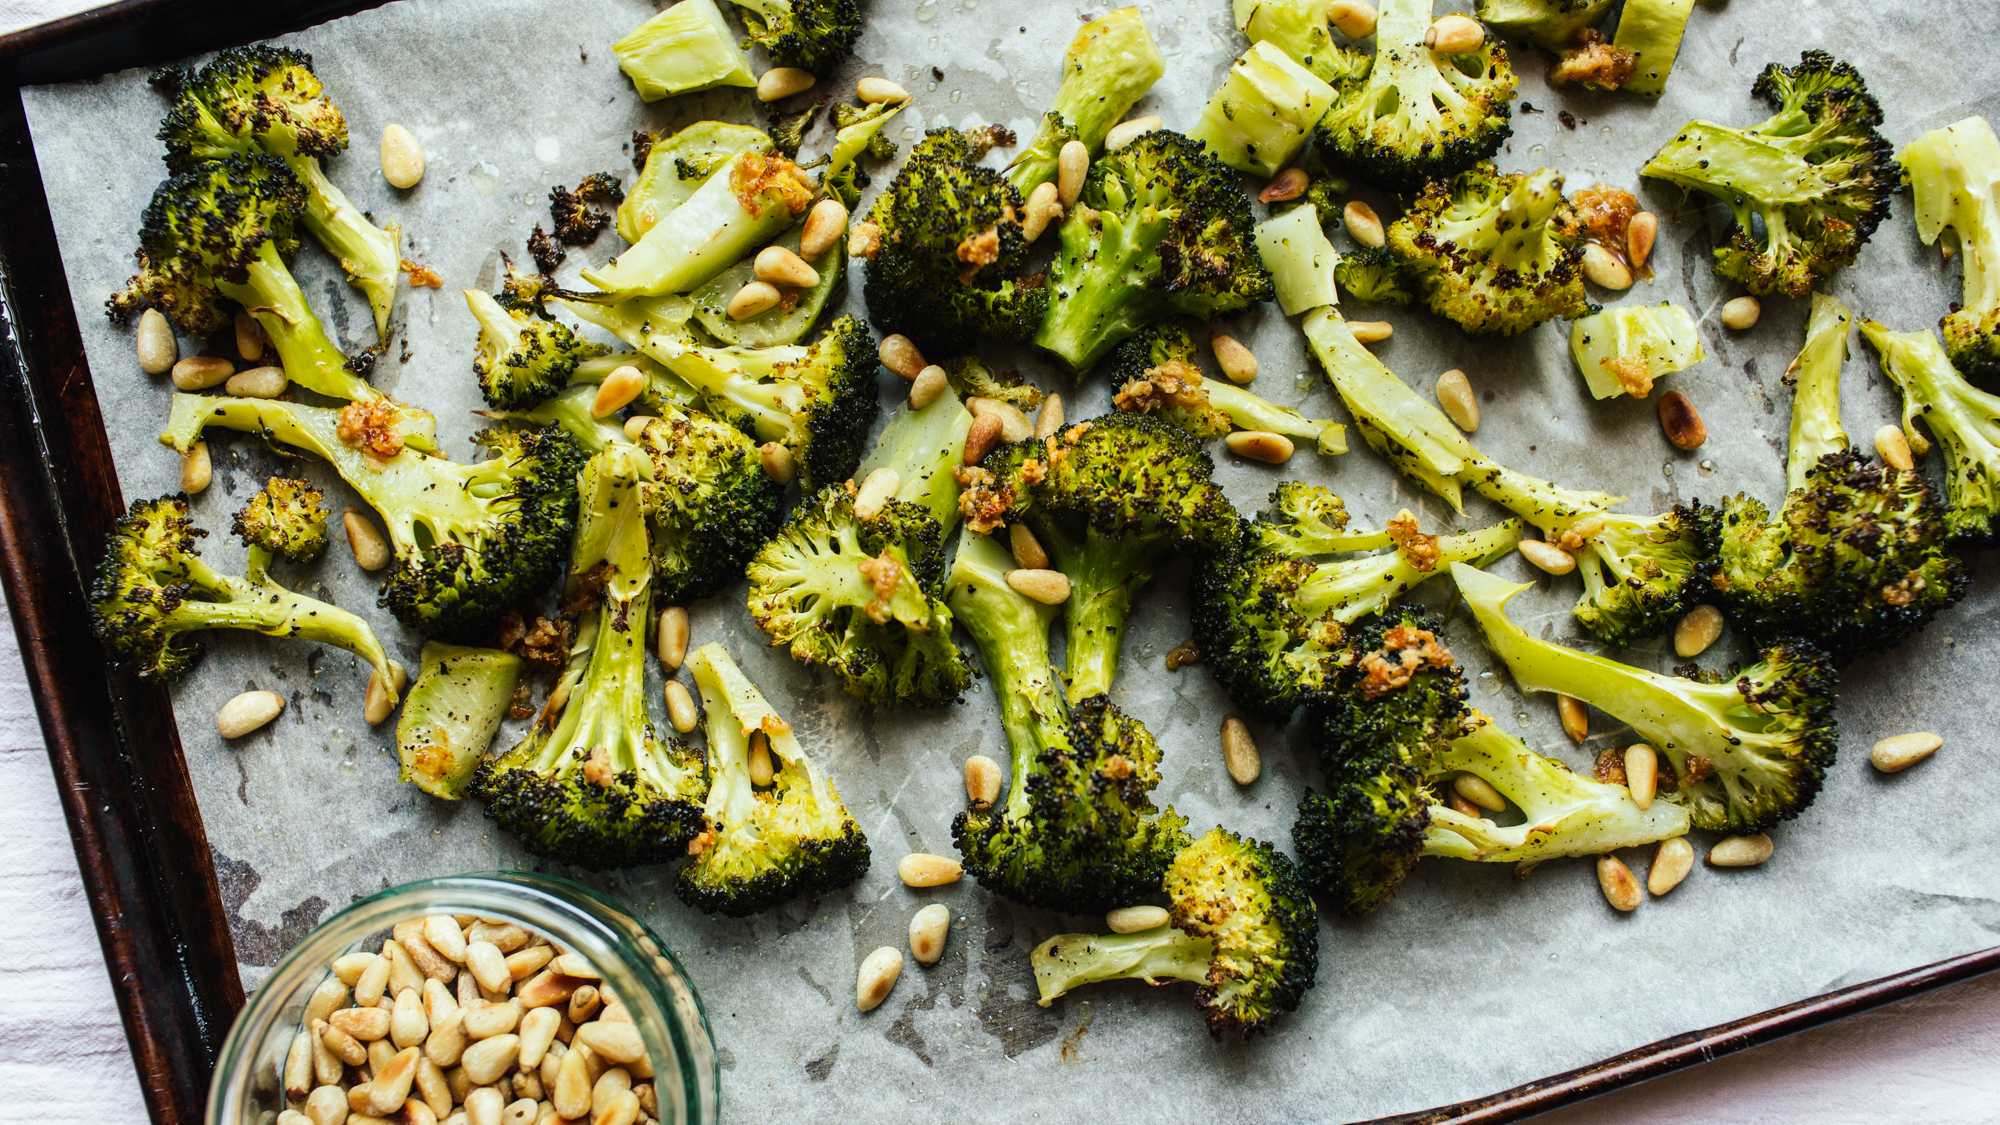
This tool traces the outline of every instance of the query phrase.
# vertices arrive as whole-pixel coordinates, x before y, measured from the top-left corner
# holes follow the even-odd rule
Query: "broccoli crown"
[[[1034,342],[1060,357],[1073,371],[1082,371],[1153,320],[1177,312],[1207,320],[1274,297],[1273,281],[1255,248],[1250,201],[1233,172],[1201,143],[1169,130],[1155,130],[1093,162],[1078,202],[1065,218],[1052,271],[1049,309]]]
[[[1974,117],[1922,135],[1897,155],[1901,169],[1913,192],[1917,230],[1926,245],[1942,239],[1947,256],[1956,254],[1963,266],[1962,298],[1940,322],[1951,363],[1970,378],[1989,383],[2000,378],[2000,141],[1983,117]]]
[[[321,156],[341,152],[348,146],[348,127],[340,110],[326,96],[307,52],[263,44],[226,49],[197,71],[182,67],[163,68],[152,76],[153,83],[174,100],[157,136],[166,143],[166,162],[173,172],[186,172],[205,162],[260,150],[278,156]]]
[[[296,562],[309,561],[323,551],[328,542],[326,510],[321,506],[325,492],[300,479],[272,478],[234,518],[233,531],[248,544],[259,546],[271,554]]]
[[[1342,256],[1335,268],[1336,285],[1342,295],[1365,304],[1389,304],[1406,307],[1412,297],[1405,285],[1401,266],[1394,253],[1386,245],[1382,247],[1363,247]]]
[[[584,340],[567,326],[555,320],[531,294],[535,286],[520,284],[528,280],[518,275],[509,278],[503,293],[492,295],[474,290],[463,290],[470,309],[481,328],[473,366],[484,399],[497,410],[529,408],[567,388],[581,360],[609,353],[609,347]]]
[[[1562,176],[1551,168],[1528,174],[1499,174],[1491,164],[1483,164],[1446,181],[1431,180],[1388,231],[1388,248],[1425,298],[1428,308],[1474,334],[1514,335],[1556,317],[1574,319],[1590,311],[1580,266],[1584,240],[1562,193]]]
[[[1947,495],[1951,505],[1944,518],[1955,543],[1962,547],[1988,546],[2000,541],[2000,396],[1977,389],[1956,369],[1932,332],[1893,333],[1877,321],[1863,320],[1860,331],[1880,355],[1883,368],[1903,394],[1903,424],[1912,445],[1920,452],[1930,448],[1926,430],[1944,450]]]
[[[1778,111],[1764,122],[1744,130],[1703,121],[1690,122],[1642,168],[1642,174],[1710,195],[1731,213],[1732,221],[1714,255],[1716,273],[1743,283],[1752,293],[1802,296],[1835,269],[1851,263],[1889,211],[1889,197],[1900,178],[1888,143],[1877,131],[1882,113],[1858,72],[1821,51],[1807,51],[1796,68],[1768,65],[1752,89]]]
[[[822,78],[849,56],[864,24],[858,0],[731,0],[742,12],[749,40],[764,48],[777,65],[804,69]]]
[[[1551,540],[1575,555],[1585,589],[1572,611],[1579,621],[1604,643],[1622,647],[1667,631],[1687,612],[1709,595],[1718,564],[1711,511],[1696,502],[1650,518],[1602,512],[1573,521]]]
[[[1192,328],[1185,318],[1174,317],[1157,323],[1122,343],[1109,360],[1106,371],[1115,389],[1114,404],[1119,411],[1154,414],[1198,439],[1213,439],[1238,429],[1271,432],[1313,441],[1323,455],[1346,452],[1345,424],[1308,418],[1292,408],[1272,403],[1231,382],[1208,379],[1199,372]]]
[[[264,154],[230,156],[175,175],[159,185],[143,216],[137,255],[141,271],[106,303],[113,315],[124,316],[148,306],[157,308],[185,333],[204,336],[230,322],[222,301],[248,291],[257,281],[252,272],[274,269],[290,277],[285,264],[298,248],[294,227],[305,206],[305,189],[282,161]]]
[[[1432,0],[1387,0],[1379,6],[1374,61],[1365,76],[1341,84],[1340,98],[1315,127],[1315,145],[1328,159],[1360,176],[1397,190],[1416,190],[1426,179],[1444,179],[1492,157],[1511,132],[1511,103],[1518,83],[1505,52],[1490,35],[1480,49],[1463,55],[1442,55],[1430,50],[1422,43],[1433,19]]]
[[[662,404],[657,420],[647,422],[637,443],[652,459],[652,474],[643,492],[652,533],[654,579],[660,600],[680,605],[714,594],[740,577],[748,560],[777,529],[781,520],[784,488],[763,471],[758,446],[737,429],[701,413],[687,412]]]
[[[995,372],[977,355],[968,355],[937,361],[946,373],[949,385],[961,400],[979,397],[1008,403],[1028,414],[1040,407],[1047,397],[1039,388],[1025,379],[1019,371]]]
[[[804,753],[789,723],[779,717],[719,644],[710,643],[689,656],[689,664],[702,695],[711,783],[705,809],[706,829],[688,845],[689,862],[681,869],[676,890],[683,902],[706,912],[738,917],[757,913],[804,893],[819,894],[860,880],[870,866],[870,848],[862,831],[845,808],[831,779]],[[767,752],[772,772],[769,786],[755,784],[750,765],[753,739]]]
[[[581,513],[565,603],[586,618],[552,703],[540,713],[524,738],[511,751],[482,759],[467,789],[485,802],[486,814],[533,853],[592,870],[668,862],[681,856],[702,828],[707,776],[702,756],[681,739],[661,739],[646,709],[647,637],[653,599],[648,523],[641,498],[650,460],[632,445],[616,445],[596,455],[583,469]]]
[[[886,331],[904,333],[925,348],[959,350],[978,338],[1018,343],[1029,339],[1047,310],[1048,293],[1038,276],[1025,276],[1029,248],[1020,223],[1027,210],[1020,194],[999,171],[975,163],[992,146],[991,132],[942,128],[931,130],[916,147],[871,211],[871,220],[882,229],[881,247],[867,265],[864,293],[871,317]]]

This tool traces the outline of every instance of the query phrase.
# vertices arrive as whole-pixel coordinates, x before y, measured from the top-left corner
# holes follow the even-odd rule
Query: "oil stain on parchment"
[[[1060,1013],[1040,1007],[1027,947],[1014,950],[1017,923],[1014,907],[998,902],[989,904],[987,916],[987,940],[983,943],[981,965],[985,979],[979,990],[979,1002],[974,1011],[983,1029],[1000,1041],[1003,1052],[1009,1059],[1054,1040],[1061,1031]]]
[[[316,926],[327,911],[328,902],[314,895],[282,913],[279,925],[272,927],[242,916],[241,909],[261,884],[262,876],[247,862],[236,860],[211,848],[220,894],[239,963],[260,967],[273,967],[286,952]]]

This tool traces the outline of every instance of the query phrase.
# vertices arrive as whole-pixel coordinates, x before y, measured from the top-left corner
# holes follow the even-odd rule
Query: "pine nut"
[[[1001,782],[1001,770],[996,760],[984,755],[973,755],[967,759],[964,765],[964,777],[969,805],[976,809],[983,810],[991,808],[997,799]]]
[[[1912,732],[1883,739],[1874,744],[1870,756],[1871,763],[1879,770],[1886,773],[1898,772],[1926,759],[1936,752],[1943,744],[1942,738],[1934,733]]]
[[[415,136],[400,124],[391,123],[384,128],[381,140],[381,167],[384,179],[397,189],[410,189],[422,180],[425,170],[425,156]]]
[[[731,320],[742,321],[761,314],[777,306],[781,300],[781,295],[775,286],[763,281],[753,281],[746,284],[733,295],[726,306],[726,314]]]
[[[422,994],[423,1004],[427,1020],[433,1026],[459,1007],[450,989],[437,979],[427,979],[423,986]]]
[[[935,964],[941,959],[949,930],[950,910],[944,903],[932,903],[918,910],[912,917],[909,927],[909,941],[912,954],[919,964],[927,966]]]
[[[1729,836],[1718,842],[1709,852],[1708,861],[1711,866],[1722,867],[1744,867],[1760,865],[1769,859],[1774,851],[1774,843],[1767,834]]]
[[[1033,436],[1037,441],[1044,441],[1061,429],[1064,423],[1064,405],[1061,396],[1057,394],[1050,394],[1044,400],[1037,414]]]
[[[479,1040],[466,1048],[461,1058],[461,1065],[475,1085],[490,1085],[515,1064],[518,1057],[519,1037],[513,1034],[501,1034]],[[467,1019],[474,1013],[467,1013]]]
[[[1643,902],[1644,894],[1638,881],[1628,867],[1614,855],[1606,854],[1597,859],[1597,876],[1600,887],[1608,903],[1614,908],[1622,912],[1632,912]]]
[[[218,713],[217,720],[218,731],[224,739],[234,739],[249,734],[274,720],[284,710],[285,700],[277,694],[269,691],[250,691],[238,695],[225,703]]]
[[[967,465],[977,465],[1000,442],[1003,426],[1001,419],[995,414],[988,413],[975,416],[967,435],[963,449],[962,462]]]
[[[418,932],[400,939],[404,952],[422,976],[446,981],[456,978],[457,966],[434,949]],[[391,993],[399,992],[403,985],[396,982],[396,975],[392,967]],[[422,978],[410,980],[407,986],[414,989],[421,989]]]
[[[657,654],[663,670],[670,675],[678,671],[684,661],[689,642],[690,628],[687,610],[679,606],[668,606],[661,611],[658,627]]]
[[[1354,240],[1366,247],[1379,248],[1386,244],[1386,232],[1383,224],[1371,205],[1361,200],[1348,200],[1343,209],[1342,215],[1344,228]]]
[[[319,984],[310,998],[302,1016],[302,1023],[309,1027],[314,1021],[326,1019],[332,1012],[347,1006],[349,995],[348,988],[336,977],[330,977]]]
[[[639,1112],[639,1103],[637,1097],[627,1089],[616,1094],[609,1099],[603,1109],[592,1116],[591,1125],[632,1125],[637,1120]]]
[[[531,943],[532,936],[526,929],[515,923],[477,920],[467,930],[468,940],[487,941],[504,954],[515,952]]]
[[[553,958],[553,950],[546,945],[528,947],[508,956],[507,961],[510,976],[514,981],[519,982],[541,970]],[[534,1007],[548,1001],[531,1001],[517,992],[517,998],[521,998],[525,1006]],[[567,999],[568,992],[558,986],[551,991],[560,993],[560,998]]]
[[[415,1085],[421,1101],[431,1112],[434,1120],[451,1115],[454,1104],[448,1081],[442,1069],[427,1058],[419,1058],[415,1081]]]
[[[1024,241],[1030,244],[1038,240],[1050,224],[1063,216],[1065,209],[1060,201],[1058,185],[1051,180],[1037,185],[1031,192],[1025,204],[1026,213],[1022,221],[1022,230]]]
[[[807,261],[815,261],[840,242],[846,231],[849,220],[849,211],[840,200],[829,198],[817,202],[810,212],[801,235],[800,256]]]
[[[1694,860],[1693,847],[1684,835],[1661,841],[1657,848],[1648,872],[1647,889],[1654,897],[1663,896],[1679,885],[1691,871]]]
[[[205,440],[194,443],[181,457],[181,491],[191,496],[197,495],[206,490],[212,480],[212,462],[208,446]]]
[[[921,353],[913,342],[905,335],[899,333],[886,336],[878,346],[878,358],[882,365],[897,375],[907,380],[915,380],[928,365]]]
[[[906,886],[923,888],[945,885],[958,881],[962,874],[961,863],[949,858],[927,853],[909,853],[898,862],[898,874]]]
[[[1558,694],[1556,700],[1560,720],[1565,733],[1575,742],[1582,743],[1588,738],[1589,722],[1588,710],[1584,703],[1574,697]]]
[[[1903,430],[1892,423],[1880,427],[1874,437],[1875,449],[1884,464],[1901,471],[1912,471],[1915,465],[1910,444]]]
[[[1387,322],[1359,322],[1349,321],[1348,327],[1358,343],[1369,344],[1388,339],[1393,335],[1393,326]]]
[[[391,1012],[390,1029],[390,1040],[400,1049],[419,1045],[429,1036],[429,1027],[418,992],[412,989],[405,989],[397,996]]]
[[[1009,534],[1011,553],[1018,567],[1027,570],[1045,570],[1050,568],[1050,558],[1029,527],[1023,523],[1016,523],[1010,527]]]
[[[534,1125],[539,1115],[539,1105],[534,1099],[523,1097],[508,1104],[502,1111],[500,1118],[500,1125]]]
[[[552,1102],[558,1114],[569,1119],[581,1118],[588,1113],[591,1088],[588,1062],[585,1052],[572,1050],[562,1057],[558,1077],[553,1087]]]
[[[1587,280],[1603,289],[1614,291],[1628,290],[1634,282],[1631,269],[1597,243],[1590,243],[1585,246],[1582,259],[1582,268]]]
[[[379,570],[391,561],[391,552],[385,539],[365,513],[355,507],[346,507],[343,512],[342,523],[353,555],[358,565],[365,571]]]
[[[153,376],[173,370],[178,358],[178,345],[171,326],[164,315],[156,309],[147,309],[141,315],[135,334],[135,348],[138,361],[143,371]]]
[[[796,470],[795,460],[790,450],[782,444],[774,441],[763,443],[759,448],[760,465],[767,476],[781,486],[788,485],[794,477]]]
[[[785,247],[773,245],[765,248],[756,255],[753,267],[757,279],[775,284],[807,289],[819,285],[820,277],[818,271],[797,254]]]
[[[1435,388],[1435,394],[1444,412],[1456,426],[1468,433],[1476,432],[1480,419],[1479,407],[1467,377],[1461,369],[1451,369],[1439,376]]]
[[[1293,442],[1283,435],[1265,431],[1236,431],[1225,436],[1224,443],[1229,451],[1239,456],[1264,463],[1281,464],[1288,460],[1296,450]]]
[[[521,1016],[521,1006],[511,1000],[503,1003],[486,1003],[467,1010],[462,1018],[462,1025],[468,1038],[476,1040],[484,1040],[515,1031]]]
[[[1650,808],[1656,794],[1658,771],[1658,756],[1650,745],[1638,743],[1626,748],[1623,759],[1627,785],[1634,803],[1642,810]]]
[[[1113,933],[1122,934],[1138,933],[1167,925],[1171,916],[1164,908],[1152,905],[1115,908],[1106,914],[1106,925]]]
[[[394,709],[396,701],[406,685],[407,675],[400,665],[391,663],[392,679],[390,685],[384,686],[379,671],[371,671],[365,696],[364,717],[366,722],[372,726],[384,721]]]
[[[1210,336],[1211,347],[1221,371],[1233,382],[1240,385],[1246,385],[1253,381],[1258,372],[1257,360],[1252,352],[1232,336],[1218,331],[1211,331]]]
[[[1671,444],[1685,451],[1696,449],[1707,441],[1705,424],[1689,399],[1679,391],[1668,391],[1661,397],[1658,409],[1662,426]]]
[[[857,979],[857,1008],[865,1013],[878,1007],[890,994],[901,974],[903,963],[901,951],[885,946],[872,951],[861,964]]]
[[[816,83],[816,77],[808,71],[793,67],[773,67],[759,76],[755,89],[758,100],[767,103],[783,100],[811,89]]]
[[[562,1020],[562,1014],[552,1007],[544,1007],[531,1010],[523,1016],[520,1026],[521,1043],[518,1061],[524,1072],[538,1068],[554,1040]]]
[[[1724,623],[1723,614],[1714,605],[1702,604],[1689,611],[1676,626],[1674,637],[1675,652],[1681,658],[1688,659],[1699,655],[1713,644],[1720,636]]]
[[[312,1051],[311,1038],[307,1031],[302,1029],[295,1034],[288,1050],[283,1073],[284,1094],[288,1100],[295,1101],[305,1098],[311,1092],[312,1070]]]
[[[331,1015],[328,1022],[333,1027],[364,1043],[368,1043],[384,1039],[389,1034],[392,1018],[391,1011],[382,1007],[358,1008],[341,1009]]]
[[[645,386],[645,378],[635,366],[623,365],[611,372],[600,384],[590,407],[590,412],[593,418],[604,418],[628,405],[637,398]]]
[[[478,940],[467,944],[466,966],[481,987],[490,991],[504,991],[511,983],[511,977],[506,964],[505,955],[493,942]]]
[[[1332,0],[1328,7],[1329,22],[1343,35],[1351,39],[1361,39],[1371,36],[1375,33],[1378,17],[1376,8],[1363,0]]]
[[[853,502],[853,511],[856,518],[865,521],[875,518],[895,495],[901,484],[898,472],[894,468],[883,467],[872,471],[859,487]]]
[[[882,240],[882,232],[880,226],[871,220],[865,220],[852,224],[849,229],[846,253],[852,257],[859,257],[872,260],[880,251]]]
[[[401,1108],[407,1099],[416,1074],[420,1052],[412,1046],[396,1053],[387,1065],[379,1069],[370,1080],[369,1111],[377,1116],[386,1116]]]
[[[753,733],[750,737],[747,753],[747,765],[749,774],[754,786],[767,787],[773,783],[775,774],[768,743],[768,737],[761,730]]]
[[[233,364],[228,360],[220,357],[202,356],[192,356],[172,363],[170,378],[176,389],[183,391],[194,391],[206,389],[223,383],[229,379],[235,370]]]
[[[1262,189],[1258,196],[1259,201],[1264,203],[1285,202],[1301,197],[1310,185],[1310,178],[1302,168],[1293,167],[1282,170]]]
[[[1754,327],[1761,315],[1761,305],[1756,297],[1745,295],[1733,299],[1725,303],[1718,318],[1725,327],[1740,331]]]
[[[254,318],[247,312],[239,310],[234,314],[233,325],[233,332],[239,356],[245,361],[253,363],[263,356],[264,346],[261,330]]]
[[[592,1052],[616,1064],[631,1064],[645,1057],[644,1043],[636,1025],[630,1023],[610,1022],[601,1019],[580,1026],[577,1030],[575,1040],[590,1048]]]
[[[304,1114],[315,1125],[342,1125],[349,1116],[346,1094],[340,1087],[330,1084],[323,1084],[312,1090],[305,1100]]]
[[[1626,243],[1627,255],[1634,270],[1643,268],[1650,256],[1657,238],[1658,226],[1657,216],[1650,212],[1638,212],[1628,223],[1626,233]]]
[[[572,994],[564,1013],[572,1024],[581,1023],[597,1013],[603,1005],[601,993],[595,985],[583,985]],[[536,1009],[536,1011],[556,1012],[555,1008]]]
[[[695,705],[685,685],[677,680],[668,680],[664,692],[670,723],[677,733],[685,734],[691,732],[697,724],[698,717]]]
[[[354,985],[354,1007],[374,1007],[384,994],[393,967],[387,957],[374,956],[367,964]]]
[[[1067,601],[1071,592],[1069,578],[1058,570],[1040,569],[1016,569],[1007,572],[1005,578],[1009,586],[1017,592],[1035,601],[1048,605],[1060,605]]]
[[[984,397],[973,397],[967,400],[966,406],[976,417],[989,414],[999,417],[1002,427],[1001,435],[1003,440],[1010,443],[1026,440],[1034,435],[1037,426],[1020,408],[1008,402]]]
[[[1484,819],[1484,811],[1453,790],[1446,794],[1448,806],[1462,815],[1476,819]]]
[[[929,365],[923,369],[911,385],[908,397],[908,402],[912,410],[920,410],[928,406],[940,396],[948,384],[948,377],[943,368],[935,365]]]
[[[400,940],[385,943],[383,954],[390,964],[390,975],[386,994],[392,997],[406,987],[421,990],[424,975],[411,958],[406,944]],[[412,940],[421,945],[421,937]],[[441,963],[443,958],[437,958],[433,952],[435,960]]]
[[[283,394],[288,386],[288,379],[281,367],[265,366],[241,371],[228,377],[224,384],[226,392],[232,396],[263,399],[273,399]]]
[[[1497,812],[1502,811],[1507,807],[1506,800],[1489,782],[1475,774],[1463,773],[1454,778],[1452,789],[1459,795],[1481,809]]]
[[[856,97],[865,104],[878,104],[909,101],[910,96],[902,86],[884,77],[869,76],[858,80],[856,87]]]
[[[1118,151],[1143,135],[1162,128],[1163,120],[1159,115],[1148,115],[1122,122],[1109,130],[1105,135],[1104,146],[1107,151]]]
[[[1225,718],[1221,727],[1221,740],[1226,770],[1237,784],[1246,786],[1256,781],[1261,773],[1261,756],[1247,725],[1237,716],[1232,715]]]
[[[318,1030],[322,1044],[341,1062],[351,1066],[361,1065],[367,1061],[367,1049],[352,1035],[328,1022]]]
[[[1058,154],[1057,199],[1066,212],[1075,205],[1080,196],[1089,166],[1089,150],[1082,141],[1072,139],[1062,146]]]
[[[1549,574],[1557,576],[1567,575],[1575,569],[1576,563],[1574,556],[1551,543],[1538,540],[1522,540],[1516,545],[1519,553],[1533,565]]]

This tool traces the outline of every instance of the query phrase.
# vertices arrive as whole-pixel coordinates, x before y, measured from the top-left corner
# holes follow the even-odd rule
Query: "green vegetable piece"
[[[1152,87],[1166,69],[1137,6],[1117,9],[1079,28],[1064,56],[1060,89],[1035,138],[1021,150],[1007,170],[1008,179],[1025,200],[1039,184],[1055,180],[1060,149],[1069,139],[1081,140],[1094,156],[1101,148],[1106,135]]]
[[[1341,258],[1326,236],[1315,206],[1308,204],[1257,225],[1254,231],[1255,244],[1265,267],[1271,272],[1279,305],[1288,316],[1319,307],[1338,304],[1338,294],[1334,270]]]
[[[793,173],[797,166],[775,152],[741,152],[713,171],[697,189],[623,253],[602,268],[583,270],[583,279],[620,297],[653,296],[692,291],[763,245],[803,214],[811,202],[812,189]]]
[[[1650,97],[1660,97],[1675,61],[1695,0],[1626,0],[1612,43],[1614,47],[1632,51],[1636,58],[1637,68],[1632,78],[1622,87],[1625,91]]]
[[[511,700],[524,664],[519,656],[500,650],[427,642],[422,649],[420,675],[405,697],[397,728],[397,742],[403,766],[401,779],[414,784],[427,793],[448,800],[461,799],[466,784],[497,731]]]
[[[672,95],[725,86],[754,87],[757,81],[748,56],[736,45],[735,37],[712,0],[684,0],[662,11],[613,44],[621,67],[645,101],[651,102]]]
[[[2000,396],[1974,388],[1949,362],[1935,335],[1931,331],[1896,333],[1876,321],[1863,320],[1860,331],[1879,354],[1883,368],[1903,394],[1903,424],[1913,451],[1922,454],[1932,449],[1933,437],[1945,460],[1947,495],[1951,505],[1947,524],[1960,546],[1981,546],[2000,542]]]
[[[695,192],[714,171],[740,152],[769,150],[773,145],[770,136],[751,127],[716,121],[702,121],[655,142],[649,150],[644,167],[616,211],[616,230],[629,243],[635,243]]]
[[[1507,38],[1525,38],[1552,51],[1574,46],[1582,29],[1596,24],[1611,7],[1613,0],[1477,0],[1476,17]]]
[[[1334,89],[1273,43],[1255,43],[1237,61],[1209,101],[1189,136],[1208,145],[1225,164],[1240,171],[1268,178],[1292,160],[1304,146],[1311,129],[1335,99]]]
[[[836,246],[811,263],[820,275],[817,286],[798,292],[789,307],[784,303],[755,316],[739,321],[730,319],[725,310],[732,296],[755,277],[754,255],[741,260],[690,295],[695,307],[694,316],[710,334],[726,344],[750,347],[767,347],[797,343],[811,331],[842,278],[845,258],[844,247]],[[773,244],[798,253],[805,223],[796,224]]]
[[[1575,320],[1571,326],[1570,351],[1593,396],[1600,401],[1626,394],[1636,398],[1648,397],[1657,378],[1685,369],[1706,358],[1695,322],[1686,310],[1669,302],[1652,307],[1630,306],[1613,308]]]
[[[1253,44],[1270,43],[1326,82],[1335,86],[1366,75],[1371,64],[1368,56],[1335,44],[1329,30],[1327,4],[1321,0],[1233,0],[1233,14],[1236,25]]]
[[[1942,242],[1947,257],[1956,256],[1963,266],[1962,300],[1940,323],[1951,364],[1967,377],[1989,384],[2000,379],[2000,143],[1985,118],[1974,117],[1922,135],[1897,156],[1914,196],[1916,227],[1926,246]]]

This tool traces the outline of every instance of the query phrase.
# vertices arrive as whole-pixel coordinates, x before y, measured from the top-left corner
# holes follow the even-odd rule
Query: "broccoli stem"
[[[1624,499],[1601,492],[1566,489],[1486,460],[1475,452],[1475,459],[1458,478],[1492,501],[1520,516],[1546,533],[1587,516],[1604,512],[1610,506]]]
[[[1202,384],[1211,406],[1223,412],[1236,429],[1273,432],[1312,441],[1320,455],[1334,455],[1347,452],[1345,426],[1341,423],[1309,419],[1296,410],[1272,403],[1229,382],[1203,378]]]
[[[1955,534],[1972,543],[1989,542],[2000,530],[2000,396],[1976,389],[1955,369],[1933,331],[1894,333],[1877,321],[1863,319],[1859,329],[1879,354],[1882,367],[1903,394],[1902,423],[1913,450],[1921,455],[1932,447],[1925,430],[1944,448],[1948,495],[1953,508],[1948,518]]]
[[[1814,291],[1805,344],[1791,368],[1795,384],[1787,466],[1787,492],[1804,489],[1809,473],[1823,456],[1845,450],[1850,443],[1840,420],[1840,373],[1848,352],[1848,334],[1851,322],[1849,311],[1837,300]]]
[[[387,327],[398,286],[401,267],[399,224],[392,224],[386,229],[375,226],[325,174],[318,157],[293,155],[286,162],[308,192],[303,220],[310,234],[339,261],[351,284],[364,293],[373,312],[379,339],[387,340]]]
[[[1089,212],[1085,204],[1073,209],[1061,228],[1059,258],[1078,264],[1068,269],[1058,265],[1057,274],[1071,280],[1070,286],[1054,296],[1034,343],[1060,357],[1073,373],[1088,369],[1113,348],[1157,319],[1164,299],[1155,273],[1147,264],[1171,224],[1172,215],[1143,202],[1135,202],[1123,213],[1105,211]]]
[[[223,628],[250,630],[269,636],[310,640],[346,649],[371,664],[394,701],[396,678],[386,653],[365,620],[336,606],[289,590],[268,578],[269,552],[252,544],[247,576],[239,577],[219,573],[197,558],[188,555],[181,560],[189,582],[215,601],[184,601],[164,618],[168,633]]]
[[[1143,536],[1115,538],[1087,528],[1080,540],[1049,521],[1036,521],[1034,529],[1055,565],[1071,582],[1071,594],[1062,607],[1066,628],[1065,670],[1070,703],[1109,691],[1113,683],[1134,598],[1151,580],[1155,571],[1172,551],[1172,540]]]
[[[711,783],[704,811],[709,822],[719,830],[746,831],[755,826],[757,797],[748,768],[749,734],[731,709],[732,689],[715,663],[705,659],[689,661],[701,697]]]
[[[948,385],[933,402],[920,410],[912,410],[907,402],[897,407],[869,455],[856,469],[853,477],[860,482],[880,467],[896,470],[900,482],[894,499],[924,505],[938,521],[943,534],[948,535],[959,521],[958,500],[961,490],[953,470],[962,460],[964,444],[974,419]]]
[[[596,454],[613,444],[628,441],[622,428],[609,420],[593,416],[590,407],[597,391],[588,384],[573,386],[528,410],[478,412],[486,417],[542,424],[556,423],[577,440],[580,447],[587,453]]]
[[[347,368],[347,357],[330,338],[272,241],[263,242],[242,283],[217,280],[217,290],[244,306],[265,330],[280,358],[288,378],[314,392],[347,401],[366,402],[383,398],[382,394]]]
[[[1036,948],[1033,960],[1042,1007],[1079,986],[1108,980],[1138,979],[1154,985],[1170,981],[1208,982],[1216,947],[1213,938],[1190,936],[1168,924],[1131,934],[1071,934],[1055,937]]]
[[[1437,556],[1428,567],[1419,568],[1404,550],[1317,567],[1292,599],[1295,610],[1311,618],[1332,610],[1335,619],[1346,625],[1386,610],[1399,596],[1436,575],[1439,567],[1460,562],[1480,566],[1511,551],[1522,537],[1523,526],[1520,520],[1508,520],[1494,526],[1436,539]],[[1369,549],[1360,545],[1351,549]]]
[[[1041,770],[1036,759],[1046,749],[1068,747],[1068,707],[1053,670],[1047,632],[1058,610],[1027,598],[1006,585],[1005,574],[1015,566],[1010,553],[991,538],[962,531],[956,558],[948,579],[948,604],[954,616],[974,638],[997,700],[1010,751],[1010,788],[1003,816],[1016,821],[1029,813],[1028,778]]]
[[[1025,200],[1039,184],[1055,180],[1061,146],[1069,139],[1081,140],[1095,156],[1109,131],[1164,73],[1164,63],[1137,8],[1116,9],[1079,29],[1065,54],[1059,91],[1036,136],[1010,164],[1006,177]]]

